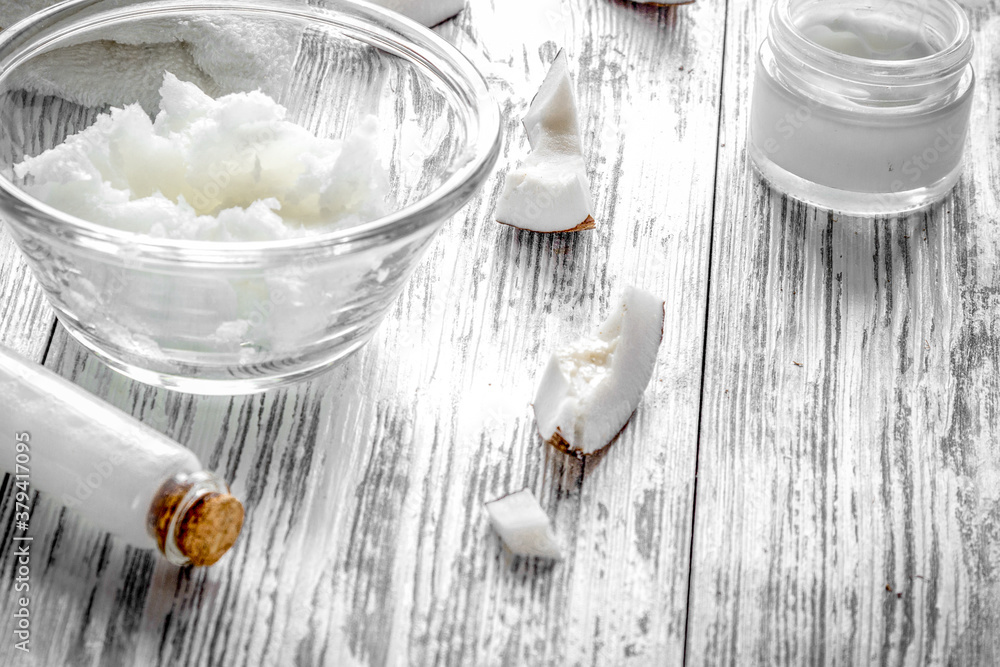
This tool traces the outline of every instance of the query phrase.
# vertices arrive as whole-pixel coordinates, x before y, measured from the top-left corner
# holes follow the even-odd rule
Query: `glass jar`
[[[895,213],[918,209],[936,201],[952,190],[960,175],[975,82],[972,66],[973,45],[968,17],[953,0],[776,0],[771,11],[767,37],[759,49],[750,123],[750,153],[757,170],[774,187],[808,204],[849,214],[864,215]]]

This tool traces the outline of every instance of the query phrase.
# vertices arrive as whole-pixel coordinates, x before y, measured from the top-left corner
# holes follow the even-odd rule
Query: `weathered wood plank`
[[[44,300],[39,288],[5,229],[0,228],[0,296],[0,343],[24,356],[40,361],[44,354],[52,328],[54,317]]]
[[[460,20],[440,28],[487,73],[505,110],[507,154],[486,191],[447,226],[373,344],[346,364],[310,384],[253,398],[193,399],[141,387],[113,375],[59,331],[47,363],[59,372],[189,446],[212,468],[223,471],[249,510],[246,532],[230,557],[208,571],[181,572],[87,528],[50,498],[40,498],[33,513],[39,591],[33,601],[37,636],[53,638],[34,653],[35,663],[180,664],[671,664],[682,658],[716,142],[724,5],[709,2],[670,11],[620,2],[475,0]],[[649,392],[629,429],[602,462],[587,469],[539,444],[530,407],[537,373],[553,347],[593,329],[626,283],[636,283],[667,298],[667,324],[662,354]],[[491,218],[503,171],[527,153],[519,119],[559,47],[567,48],[577,76],[601,225],[593,235],[542,237],[500,227]],[[552,568],[506,558],[486,523],[482,501],[529,485],[553,516],[569,558]],[[10,508],[0,504],[0,571],[10,573]],[[0,662],[13,656],[3,643]]]
[[[1000,348],[996,313],[998,236],[996,108],[1000,26],[995,20],[996,2],[973,10],[979,50],[975,62],[980,81],[966,176],[949,201],[925,214],[878,221],[832,217],[795,204],[768,189],[751,174],[746,153],[747,121],[755,51],[763,34],[769,0],[730,2],[725,77],[703,418],[700,446],[688,655],[689,664],[998,664],[1000,653],[1000,457],[996,419],[1000,398],[996,379]]]

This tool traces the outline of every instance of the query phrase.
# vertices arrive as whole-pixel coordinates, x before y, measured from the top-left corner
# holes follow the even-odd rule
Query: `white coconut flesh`
[[[530,490],[525,489],[485,504],[490,517],[491,524],[509,551],[518,556],[545,558],[558,560],[562,558],[561,550],[552,529],[549,519]]]
[[[580,455],[589,455],[609,445],[626,425],[638,406],[652,375],[662,337],[664,318],[664,301],[635,287],[628,287],[595,337],[575,342],[553,353],[545,370],[533,405],[540,434],[547,442],[563,450]]]
[[[546,233],[577,231],[594,228],[593,204],[583,151],[574,89],[565,53],[560,51],[524,119],[524,125],[532,152],[522,165],[509,173],[496,209],[496,218],[499,222],[527,230]]]

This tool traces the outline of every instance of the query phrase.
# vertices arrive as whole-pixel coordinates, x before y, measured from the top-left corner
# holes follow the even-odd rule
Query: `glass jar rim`
[[[971,61],[974,48],[969,19],[964,9],[953,0],[934,0],[933,7],[953,22],[953,34],[945,45],[932,54],[912,59],[873,59],[842,53],[822,45],[808,38],[799,27],[792,14],[792,4],[802,0],[775,0],[769,17],[768,38],[774,48],[792,53],[818,70],[836,74],[846,79],[867,83],[886,85],[897,83],[909,85],[916,79],[927,80],[948,78],[962,71]]]
[[[348,253],[383,241],[404,238],[444,219],[455,212],[474,189],[487,179],[499,155],[501,144],[501,119],[499,107],[480,71],[457,48],[422,25],[382,7],[353,0],[327,0],[322,7],[283,0],[200,1],[196,3],[174,0],[127,5],[105,11],[83,21],[73,22],[71,17],[79,10],[99,4],[104,0],[70,0],[43,10],[0,32],[0,77],[13,70],[32,50],[83,31],[129,19],[191,12],[228,13],[244,11],[286,19],[321,23],[368,33],[374,42],[409,56],[441,81],[466,107],[475,124],[463,154],[472,157],[435,190],[409,206],[372,221],[318,235],[266,242],[225,242],[155,238],[90,222],[61,211],[31,196],[0,174],[0,196],[40,217],[80,244],[112,254],[124,253],[133,258],[143,257],[170,262],[181,260],[199,263],[252,264],[288,256],[333,250]],[[54,35],[46,33],[69,17],[68,24]]]

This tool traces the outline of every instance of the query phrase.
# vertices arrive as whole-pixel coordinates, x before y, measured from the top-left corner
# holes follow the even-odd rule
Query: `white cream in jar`
[[[810,204],[842,212],[857,214],[893,213],[916,209],[938,200],[952,188],[960,176],[974,88],[974,75],[970,63],[973,47],[967,16],[953,0],[870,2],[859,0],[777,0],[771,11],[768,36],[760,48],[751,114],[750,149],[755,166],[774,187]]]

